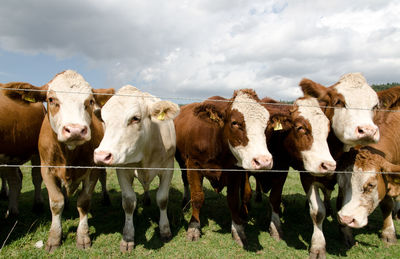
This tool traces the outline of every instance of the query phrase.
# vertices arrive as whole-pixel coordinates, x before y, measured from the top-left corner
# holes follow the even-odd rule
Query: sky
[[[327,86],[335,84],[344,73],[361,72],[370,84],[400,82],[400,1],[337,0],[333,1],[283,0],[274,1],[264,0],[167,0],[78,0],[61,1],[49,0],[2,0],[0,11],[0,82],[25,81],[39,86],[47,83],[58,73],[67,69],[77,70],[94,88],[120,88],[128,83],[142,90],[165,99],[172,98],[178,103],[186,103],[216,95],[230,98],[234,90],[242,88],[253,88],[261,99],[266,96],[279,100],[293,100],[302,95],[298,84],[302,78],[308,78]]]

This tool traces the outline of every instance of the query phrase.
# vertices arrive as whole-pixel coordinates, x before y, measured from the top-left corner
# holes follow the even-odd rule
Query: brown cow
[[[265,133],[269,117],[268,110],[258,102],[261,102],[253,90],[245,89],[235,91],[233,97],[228,100],[221,97],[213,97],[201,103],[194,103],[182,107],[180,115],[174,120],[176,130],[177,144],[176,158],[182,168],[199,169],[187,171],[187,175],[191,194],[192,216],[188,227],[187,236],[188,240],[198,240],[200,236],[200,224],[199,213],[204,200],[204,193],[202,189],[203,178],[206,177],[218,193],[227,185],[227,198],[232,217],[232,236],[240,246],[247,244],[243,226],[247,212],[245,205],[239,206],[240,193],[250,192],[250,187],[246,181],[246,173],[224,171],[220,169],[231,169],[244,168],[250,170],[269,169],[273,166],[272,157],[267,148]],[[215,169],[205,171],[200,169]]]
[[[382,232],[382,240],[389,243],[396,243],[396,237],[394,225],[391,217],[393,205],[392,197],[400,196],[400,175],[383,175],[375,172],[400,172],[400,167],[392,164],[400,164],[400,134],[397,126],[400,126],[400,86],[378,92],[382,111],[377,112],[374,119],[381,131],[381,137],[378,143],[369,145],[360,150],[354,150],[348,155],[343,157],[340,166],[342,170],[353,172],[352,174],[342,174],[338,175],[339,190],[338,205],[340,209],[338,213],[338,221],[343,225],[342,230],[344,234],[345,240],[348,245],[354,245],[354,240],[349,227],[356,228],[360,228],[368,224],[368,217],[379,204],[381,208],[384,220]]]
[[[5,84],[0,84],[0,160],[0,164],[5,164],[20,165],[31,159],[33,165],[39,165],[40,163],[37,145],[40,130],[43,119],[45,116],[45,109],[42,103],[32,103],[29,99],[19,100],[13,100],[5,96],[4,92],[1,88],[17,88],[22,86],[30,88],[30,84],[19,82],[12,82]],[[18,199],[22,185],[22,174],[19,168],[11,167],[3,167],[0,174],[2,176],[4,189],[7,187],[5,179],[10,187],[9,194],[9,207],[7,215],[18,215]],[[43,198],[41,194],[41,187],[42,179],[40,173],[40,168],[32,168],[32,181],[35,187],[34,198],[34,202],[33,211],[40,211],[43,206]]]
[[[82,189],[79,194],[77,204],[80,219],[77,231],[77,248],[87,248],[92,244],[89,236],[88,215],[91,196],[99,175],[86,168],[66,168],[62,166],[89,166],[94,165],[93,156],[94,149],[99,145],[103,135],[103,125],[94,115],[93,110],[98,108],[97,104],[103,104],[114,93],[114,89],[93,89],[80,74],[70,70],[58,74],[48,83],[41,87],[36,87],[22,84],[21,89],[35,91],[25,91],[11,90],[5,93],[12,98],[30,99],[40,102],[48,102],[48,112],[42,124],[38,142],[41,164],[41,173],[48,191],[50,207],[52,214],[52,222],[46,246],[46,250],[50,252],[60,246],[62,237],[61,216],[64,206],[64,199],[61,189],[62,184],[65,188],[67,195],[72,195],[82,182]],[[111,95],[96,95],[100,93],[107,93]]]

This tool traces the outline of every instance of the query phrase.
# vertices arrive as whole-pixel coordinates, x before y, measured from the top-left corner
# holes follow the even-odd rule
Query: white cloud
[[[303,76],[328,85],[335,83],[343,73],[362,71],[370,83],[400,81],[394,71],[400,70],[400,1],[394,1],[311,1],[243,1],[239,0],[155,1],[53,1],[49,0],[27,1],[5,0],[0,11],[0,48],[9,51],[33,54],[42,53],[53,55],[59,58],[78,56],[85,58],[90,66],[99,67],[106,71],[110,85],[117,87],[130,83],[161,96],[198,97],[203,98],[213,95],[231,96],[235,88],[254,88],[261,97],[267,96],[284,100],[293,99],[301,94],[297,85]]]

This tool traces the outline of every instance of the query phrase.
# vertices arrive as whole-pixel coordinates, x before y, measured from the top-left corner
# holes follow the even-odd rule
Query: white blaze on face
[[[312,172],[321,172],[332,171],[335,169],[336,163],[330,153],[327,141],[328,134],[329,134],[330,125],[329,120],[322,111],[316,98],[306,98],[304,99],[299,99],[294,103],[299,106],[298,109],[299,115],[308,121],[311,125],[313,140],[313,142],[310,149],[308,150],[301,151],[301,153],[305,170]]]
[[[101,112],[102,118],[105,124],[105,133],[100,145],[95,151],[95,153],[101,151],[111,153],[112,157],[112,165],[122,164],[137,163],[143,159],[143,148],[148,136],[145,133],[149,131],[151,121],[149,112],[146,105],[146,102],[153,102],[152,98],[143,98],[144,94],[136,88],[132,86],[124,86],[118,91],[116,95],[110,98],[102,108]],[[122,95],[131,95],[129,96],[120,96]]]
[[[241,145],[233,146],[229,143],[230,150],[237,160],[237,165],[246,169],[252,170],[257,169],[268,169],[272,168],[272,156],[267,148],[265,132],[270,115],[266,108],[261,105],[247,94],[239,91],[232,105],[232,110],[237,110],[242,114],[244,118],[248,142],[246,146]],[[260,166],[263,168],[258,168]]]
[[[59,141],[64,142],[67,140],[63,133],[63,128],[69,125],[74,125],[87,128],[87,133],[82,141],[74,141],[71,143],[67,143],[72,150],[75,146],[91,139],[90,125],[91,123],[91,115],[85,108],[85,101],[87,105],[90,99],[93,98],[92,88],[87,81],[79,74],[74,71],[68,70],[56,76],[49,84],[47,95],[48,98],[52,98],[58,106],[57,112],[52,112],[52,104],[48,102],[49,117],[50,123],[53,130],[57,135]]]
[[[377,185],[376,170],[373,168],[367,170],[363,170],[354,166],[354,168],[349,168],[355,170],[351,173],[346,173],[338,174],[338,183],[343,192],[343,206],[338,213],[338,218],[341,223],[350,226],[348,227],[359,228],[364,227],[368,222],[368,217],[378,205],[380,203]],[[373,185],[371,188],[365,189],[367,182]]]
[[[373,113],[372,109],[378,104],[378,97],[376,93],[368,84],[363,76],[359,73],[345,74],[340,80],[338,84],[334,87],[337,91],[339,93],[343,95],[345,99],[345,108],[335,109],[332,121],[332,127],[336,135],[341,141],[349,146],[354,146],[360,144],[367,144],[379,141],[379,131],[377,126],[373,122]]]

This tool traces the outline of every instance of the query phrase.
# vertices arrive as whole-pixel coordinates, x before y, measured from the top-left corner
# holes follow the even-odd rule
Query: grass
[[[138,205],[134,216],[135,232],[135,250],[130,254],[122,254],[119,250],[119,243],[122,237],[121,233],[124,222],[124,215],[121,204],[120,190],[115,173],[110,171],[107,177],[112,206],[101,206],[100,184],[96,187],[96,191],[92,200],[92,207],[89,221],[92,247],[84,251],[76,249],[75,240],[78,223],[78,213],[76,209],[76,197],[72,198],[69,207],[63,211],[63,245],[50,256],[43,248],[35,248],[35,243],[41,240],[46,242],[51,219],[46,190],[43,185],[42,192],[46,200],[44,213],[37,215],[31,212],[33,191],[29,169],[24,172],[23,189],[19,200],[20,215],[14,230],[10,231],[16,222],[0,218],[0,246],[4,245],[0,252],[0,258],[41,258],[45,257],[66,258],[127,258],[133,256],[139,258],[244,258],[307,258],[313,228],[306,204],[306,198],[301,186],[298,173],[290,173],[284,189],[282,221],[283,221],[284,240],[277,242],[268,235],[269,212],[268,197],[264,194],[262,204],[253,202],[246,231],[249,243],[247,250],[238,247],[231,238],[230,229],[231,220],[226,201],[226,190],[219,194],[213,191],[207,180],[205,182],[205,203],[201,211],[202,237],[199,242],[187,242],[185,236],[187,227],[191,214],[191,209],[183,213],[181,206],[183,187],[179,170],[175,171],[170,191],[168,212],[173,239],[168,243],[162,243],[159,236],[158,222],[159,212],[155,200],[155,196],[158,180],[156,179],[152,185],[151,194],[152,204],[146,207],[142,205],[143,189],[136,179],[134,188],[138,196]],[[338,231],[336,219],[329,217],[324,221],[324,231],[327,244],[327,258],[397,258],[400,253],[400,245],[386,246],[380,239],[380,230],[382,223],[382,217],[379,209],[370,216],[370,222],[368,227],[354,231],[355,239],[359,244],[347,250],[342,243],[342,238]],[[8,202],[0,200],[0,213],[4,216]],[[336,191],[333,195],[332,205],[334,209]],[[396,227],[399,228],[400,222],[395,222]],[[255,184],[252,177],[253,190]]]

